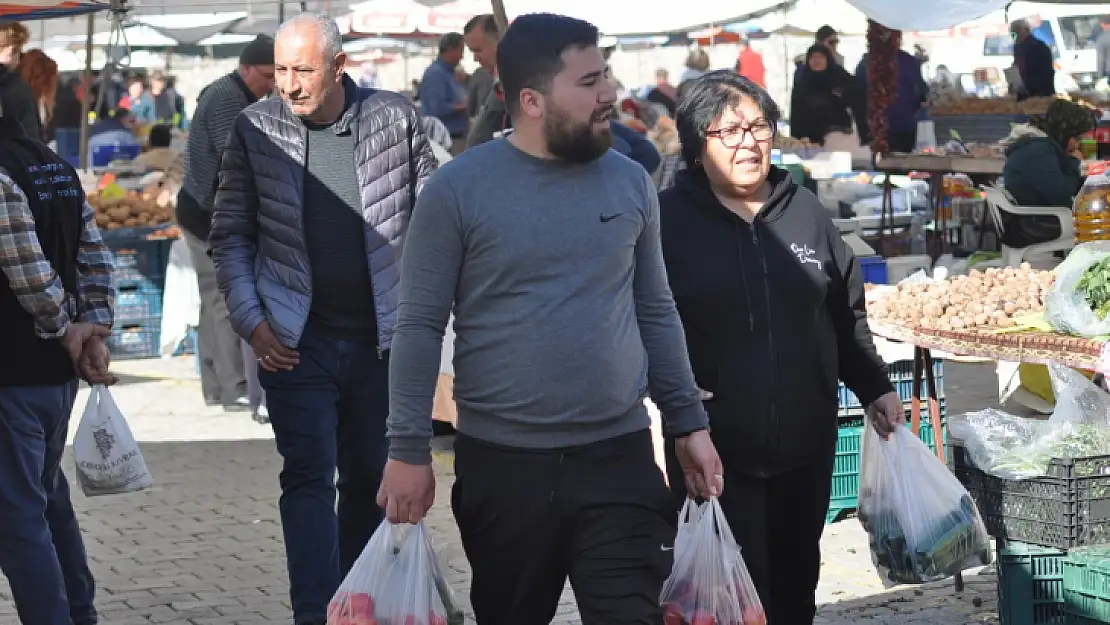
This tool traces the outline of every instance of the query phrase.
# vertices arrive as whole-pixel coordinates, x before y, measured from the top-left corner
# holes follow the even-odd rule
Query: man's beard
[[[599,158],[609,150],[612,144],[612,135],[608,129],[602,133],[595,134],[593,124],[603,113],[599,111],[586,123],[576,123],[563,111],[557,109],[552,111],[544,121],[543,132],[549,152],[558,158],[574,163],[582,164],[589,163]]]

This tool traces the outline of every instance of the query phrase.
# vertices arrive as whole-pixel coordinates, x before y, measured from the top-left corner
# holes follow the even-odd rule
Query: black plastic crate
[[[956,477],[968,490],[979,509],[989,534],[995,537],[1050,547],[1069,549],[1080,546],[1110,543],[1110,455],[1075,459],[1052,459],[1046,476],[1020,480],[1009,480],[990,475],[974,467],[965,449],[954,442],[951,449]]]
[[[934,122],[937,144],[942,146],[951,140],[951,130],[956,130],[964,142],[971,143],[995,143],[1011,134],[1013,124],[1023,123],[1029,119],[1027,115],[978,114],[976,115],[931,115],[930,119]]]

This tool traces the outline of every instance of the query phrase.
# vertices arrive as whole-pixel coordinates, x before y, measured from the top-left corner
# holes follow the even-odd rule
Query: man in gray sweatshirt
[[[584,21],[548,14],[521,15],[506,32],[498,48],[498,67],[516,132],[469,150],[440,170],[418,197],[403,255],[400,305],[394,337],[390,377],[389,456],[378,500],[392,521],[417,522],[432,505],[435,483],[430,461],[431,415],[445,325],[455,311],[455,397],[459,411],[452,507],[473,572],[471,599],[479,625],[538,624],[552,620],[567,577],[571,577],[584,623],[661,624],[658,595],[669,570],[678,509],[656,464],[644,400],[648,392],[661,409],[667,434],[675,439],[690,491],[706,496],[723,488],[720,460],[707,432],[707,418],[689,366],[683,332],[665,276],[659,233],[659,211],[653,183],[642,167],[611,149],[610,115],[616,95],[597,44],[598,30]]]

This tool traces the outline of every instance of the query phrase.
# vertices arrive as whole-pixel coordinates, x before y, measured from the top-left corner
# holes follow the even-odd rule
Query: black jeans
[[[82,536],[71,501],[68,483],[61,467],[70,417],[78,386],[77,379],[66,384],[54,386],[0,387],[0,570],[9,581],[19,620],[29,625],[92,625],[98,622],[94,606],[95,583],[88,564]]]
[[[824,527],[829,503],[834,454],[831,450],[827,455],[808,464],[770,477],[758,477],[730,470],[727,453],[721,452],[725,470],[725,489],[719,500],[727,520],[742,550],[742,556],[750,572],[771,625],[812,625],[816,611],[816,589],[820,574],[820,540]],[[667,469],[674,494],[681,501],[685,496],[682,473],[676,462],[673,441],[668,440],[666,446]]]
[[[324,335],[310,326],[306,330],[299,344],[300,363],[290,371],[270,372],[259,370],[277,446],[283,460],[280,482],[282,493],[279,504],[289,568],[291,602],[297,623],[323,623],[326,617],[326,606],[384,516],[376,501],[387,453],[385,432],[388,409],[388,351],[379,357],[374,339],[361,342],[337,340]],[[338,489],[338,518],[335,510]]]
[[[670,572],[673,546],[678,511],[655,462],[650,432],[644,431],[578,448],[551,450],[527,450],[498,447],[460,435],[455,441],[455,482],[452,492],[452,506],[472,572],[471,598],[478,625],[543,625],[553,620],[568,576],[574,590],[583,625],[660,625],[664,622],[658,599],[663,583]]]

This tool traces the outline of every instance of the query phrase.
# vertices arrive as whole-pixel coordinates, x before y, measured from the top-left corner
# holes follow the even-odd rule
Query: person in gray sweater
[[[228,308],[217,282],[215,266],[208,254],[213,205],[221,157],[236,118],[240,112],[269,93],[274,88],[274,43],[272,38],[260,35],[245,47],[240,56],[238,69],[208,85],[201,93],[190,131],[185,156],[184,181],[176,202],[176,215],[191,253],[201,299],[200,324],[198,328],[198,350],[201,361],[202,392],[208,405],[221,405],[227,410],[244,411],[254,408],[257,418],[262,411],[248,399],[249,386],[257,386],[256,376],[243,367],[244,346],[230,325]]]
[[[402,259],[400,304],[394,335],[390,376],[389,455],[378,500],[393,522],[418,522],[433,504],[435,483],[431,462],[432,408],[446,323],[454,311],[457,429],[452,507],[473,572],[471,599],[479,625],[539,624],[551,621],[569,574],[584,623],[661,624],[658,596],[669,571],[678,511],[655,460],[645,400],[648,393],[661,410],[667,435],[676,439],[690,495],[708,496],[722,491],[721,462],[707,432],[707,417],[691,372],[683,331],[666,278],[661,250],[658,202],[652,181],[642,167],[611,149],[610,118],[616,94],[597,44],[598,29],[580,20],[549,13],[517,17],[500,42],[497,61],[515,133],[468,150],[439,170],[417,199]]]

